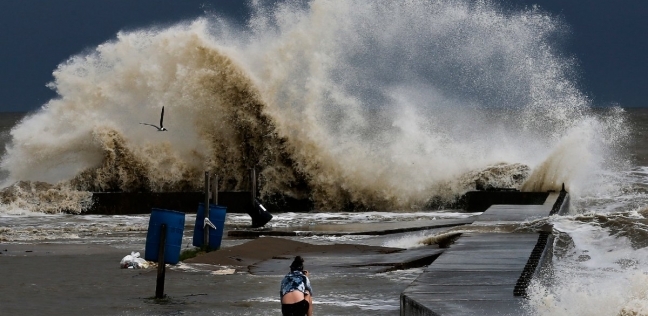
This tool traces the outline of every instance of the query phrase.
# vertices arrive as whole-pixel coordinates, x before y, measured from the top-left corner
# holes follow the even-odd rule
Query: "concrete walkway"
[[[431,220],[409,221],[382,223],[365,223],[349,224],[327,225],[317,225],[298,227],[289,227],[254,229],[229,230],[228,237],[242,237],[249,238],[263,236],[333,236],[356,235],[382,235],[425,230],[471,224],[476,219],[473,217],[462,219],[447,219]]]
[[[427,316],[450,315],[523,315],[524,298],[526,287],[535,274],[539,265],[548,257],[548,233],[469,233],[463,235],[434,261],[401,295],[401,315],[423,315]],[[531,221],[568,211],[569,198],[566,192],[549,194],[543,205],[493,205],[475,219],[475,224],[494,223],[509,223]]]
[[[401,294],[401,315],[519,315],[523,314],[520,308],[523,298],[514,296],[514,289],[519,278],[538,239],[538,234],[503,234],[487,233],[485,234],[464,234],[431,265]]]

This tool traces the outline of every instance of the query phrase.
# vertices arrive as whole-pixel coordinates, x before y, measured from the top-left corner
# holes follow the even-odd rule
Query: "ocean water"
[[[283,1],[271,7],[256,3],[247,25],[240,27],[214,15],[164,28],[154,27],[119,33],[114,38],[59,65],[49,86],[59,95],[30,114],[0,114],[0,139],[3,149],[0,164],[0,241],[10,243],[50,242],[73,243],[106,243],[128,250],[143,243],[148,216],[83,216],[92,191],[159,191],[200,190],[203,170],[218,173],[221,190],[247,189],[247,168],[259,169],[260,197],[268,199],[284,196],[312,199],[317,211],[305,214],[279,213],[270,225],[396,221],[467,216],[445,207],[459,195],[474,188],[475,182],[530,191],[559,189],[564,183],[572,198],[572,215],[546,218],[559,236],[550,273],[534,283],[527,308],[529,315],[648,315],[648,251],[647,221],[648,151],[645,146],[648,110],[616,107],[594,108],[590,97],[579,89],[577,61],[559,50],[561,38],[570,30],[563,21],[536,8],[516,12],[487,1],[317,1]],[[379,292],[358,294],[350,287],[321,299],[333,307],[343,294],[353,306],[332,308],[330,314],[351,315],[361,310],[397,316],[399,291],[415,278],[417,270],[396,275],[378,276],[369,283]],[[415,247],[433,231],[379,240],[386,246]],[[352,239],[309,239],[313,242],[377,243],[371,236]],[[249,224],[246,216],[228,215],[228,228]],[[164,105],[166,133],[140,123],[157,124]],[[277,299],[268,295],[249,304],[261,307]],[[241,241],[225,240],[225,247]],[[338,279],[323,286],[334,288]]]

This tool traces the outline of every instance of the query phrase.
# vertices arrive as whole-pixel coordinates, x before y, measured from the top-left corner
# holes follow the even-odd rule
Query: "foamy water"
[[[0,216],[0,242],[37,242],[41,241],[56,242],[67,242],[78,240],[88,243],[108,243],[117,242],[123,244],[134,241],[143,244],[148,227],[150,214],[134,215],[99,215],[45,214],[25,211],[12,214],[4,214]],[[445,212],[420,212],[408,213],[404,212],[328,213],[275,213],[273,219],[266,227],[302,227],[306,229],[309,225],[330,224],[405,222],[420,220],[449,219],[465,218],[476,214],[449,211]],[[226,216],[225,229],[249,228],[251,220],[248,214],[231,213]],[[195,214],[185,214],[185,220],[187,233],[192,233],[195,221]],[[324,237],[332,240],[345,241],[355,239],[354,235],[347,237]],[[367,236],[358,236],[359,239]]]
[[[648,228],[645,224],[627,225],[639,227],[625,227],[615,232],[603,227],[596,220],[595,223],[575,221],[571,218],[556,218],[553,222],[556,231],[568,235],[569,244],[558,248],[553,254],[558,256],[553,260],[551,273],[531,286],[530,312],[535,315],[648,315],[648,276],[645,271],[648,266],[648,252],[645,247]],[[632,236],[623,236],[623,234],[637,229],[642,230],[641,245],[633,245]],[[608,219],[602,219],[604,223]]]
[[[462,217],[456,212],[419,212],[432,206],[444,206],[479,183],[489,186],[518,188],[529,191],[559,189],[563,182],[571,195],[573,215],[542,220],[567,237],[564,245],[556,245],[552,273],[535,284],[528,305],[530,315],[647,315],[645,227],[648,166],[634,166],[622,151],[630,134],[628,114],[618,108],[593,112],[589,97],[578,89],[576,61],[558,50],[554,39],[569,31],[561,20],[534,8],[524,11],[507,11],[490,2],[460,0],[440,1],[347,1],[315,0],[302,3],[282,2],[270,8],[257,3],[245,28],[232,25],[217,17],[210,16],[169,27],[122,32],[92,50],[73,56],[54,70],[54,81],[48,84],[59,94],[0,137],[7,145],[0,166],[4,189],[0,193],[0,239],[4,242],[32,242],[39,241],[141,244],[147,223],[146,217],[90,216],[69,215],[89,208],[89,191],[168,191],[199,190],[205,169],[219,175],[221,190],[247,190],[248,168],[257,167],[262,199],[280,195],[312,200],[320,214],[277,214],[272,226],[398,221]],[[349,294],[348,304],[378,313],[393,313],[398,300],[367,301]],[[406,248],[419,247],[422,240],[433,238],[440,232],[422,232],[394,237],[383,245]],[[165,133],[139,123],[157,123],[161,107],[165,106]],[[227,215],[230,227],[249,225],[247,216]],[[470,230],[511,231],[522,227],[474,227]],[[362,243],[362,235],[344,241]],[[322,304],[336,300],[322,296]],[[340,213],[352,207],[356,213]]]

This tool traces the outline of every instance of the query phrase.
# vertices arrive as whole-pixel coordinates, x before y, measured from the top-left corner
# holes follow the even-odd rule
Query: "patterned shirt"
[[[296,290],[301,292],[305,294],[308,293],[313,296],[313,292],[308,277],[300,271],[292,271],[285,276],[281,282],[280,297],[282,297],[288,293]]]

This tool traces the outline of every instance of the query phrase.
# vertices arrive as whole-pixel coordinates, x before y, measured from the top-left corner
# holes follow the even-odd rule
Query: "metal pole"
[[[257,195],[256,172],[254,166],[251,170],[250,176],[251,178],[251,187],[252,209],[254,210],[256,207],[256,202]]]
[[[217,205],[218,205],[218,175],[214,175],[213,178],[212,185],[211,183],[212,200],[212,204]]]
[[[207,170],[205,173],[205,186],[204,191],[205,195],[204,206],[204,217],[205,219],[209,219],[209,204],[210,184],[210,180],[209,173]],[[204,225],[204,220],[202,224],[203,226],[204,233],[203,240],[203,245],[205,249],[209,250],[209,226]]]
[[[167,228],[166,224],[162,224],[161,227],[158,255],[157,281],[156,284],[156,298],[161,300],[164,296],[165,271],[165,252],[166,236]]]

